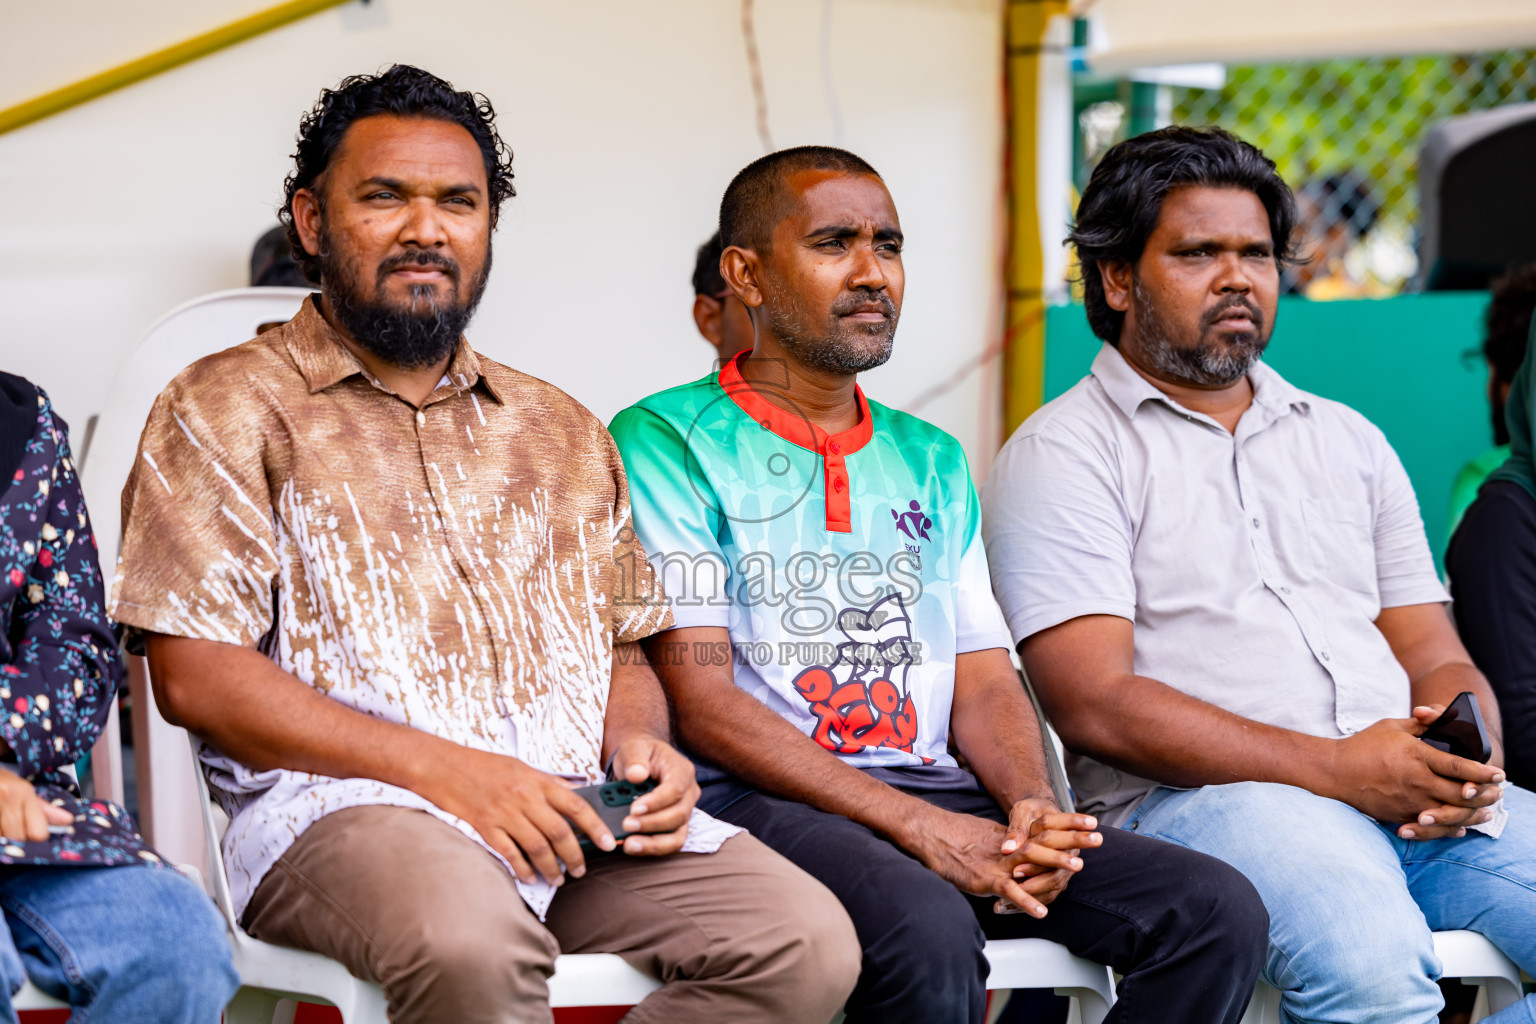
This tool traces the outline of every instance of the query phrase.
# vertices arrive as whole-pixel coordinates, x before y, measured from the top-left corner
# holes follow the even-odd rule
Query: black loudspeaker
[[[1475,290],[1487,288],[1492,278],[1515,266],[1536,261],[1536,103],[1523,103],[1452,118],[1438,124],[1427,134],[1420,157],[1421,233],[1416,287],[1428,290]]]

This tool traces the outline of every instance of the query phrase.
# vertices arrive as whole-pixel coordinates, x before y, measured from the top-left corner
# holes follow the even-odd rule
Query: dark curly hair
[[[1077,247],[1086,313],[1094,335],[1117,346],[1124,314],[1108,306],[1099,266],[1104,263],[1137,263],[1158,222],[1164,200],[1172,191],[1185,186],[1232,188],[1253,192],[1266,208],[1278,266],[1294,262],[1296,207],[1292,192],[1278,174],[1274,163],[1255,147],[1220,128],[1173,126],[1125,140],[1107,151],[1095,169],[1078,205],[1076,224],[1066,241]]]
[[[1484,316],[1484,336],[1481,352],[1493,372],[1495,383],[1507,385],[1512,383],[1516,372],[1526,356],[1533,315],[1536,310],[1536,262],[1513,269],[1492,282],[1490,301]],[[1500,404],[1493,412],[1495,443],[1501,445],[1509,443],[1508,427]]]
[[[1500,383],[1510,383],[1525,356],[1533,315],[1536,310],[1536,262],[1515,269],[1494,280],[1490,288],[1490,302],[1484,317],[1485,331],[1482,352]]]
[[[502,202],[514,193],[511,151],[496,131],[494,110],[489,100],[481,94],[455,90],[450,83],[422,69],[398,63],[380,74],[347,76],[335,89],[324,89],[313,108],[301,118],[292,173],[284,181],[285,200],[278,216],[286,229],[296,263],[307,278],[319,282],[319,259],[305,251],[294,223],[292,204],[296,191],[313,188],[329,164],[350,126],[363,118],[384,114],[435,119],[460,125],[468,131],[479,146],[487,173],[491,222],[494,227]]]

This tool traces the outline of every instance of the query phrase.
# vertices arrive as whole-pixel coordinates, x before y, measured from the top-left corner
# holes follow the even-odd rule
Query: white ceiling
[[[1242,63],[1305,58],[1459,52],[1536,46],[1536,0],[1286,0],[1282,3],[1253,0],[1073,0],[1073,12],[1094,22],[1087,60],[1096,72],[1113,73],[1144,66],[1212,61]]]

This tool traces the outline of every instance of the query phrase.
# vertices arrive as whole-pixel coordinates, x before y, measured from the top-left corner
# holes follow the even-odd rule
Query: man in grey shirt
[[[1295,217],[1292,194],[1260,151],[1217,129],[1170,128],[1126,141],[1105,154],[1082,198],[1075,233],[1090,324],[1105,343],[1085,380],[1031,417],[1003,448],[984,493],[984,529],[995,588],[1026,667],[1068,748],[1080,806],[1106,822],[1212,854],[1245,871],[1261,892],[1272,920],[1266,980],[1280,989],[1289,1021],[1429,1023],[1442,1007],[1430,930],[1477,929],[1527,970],[1536,969],[1536,796],[1504,783],[1497,703],[1450,625],[1409,479],[1382,433],[1352,409],[1294,388],[1259,360],[1274,326],[1280,264],[1288,260]],[[1417,737],[1461,691],[1476,694],[1494,739],[1489,765],[1443,754]],[[1504,1024],[1536,1021],[1535,996],[1488,1019]]]

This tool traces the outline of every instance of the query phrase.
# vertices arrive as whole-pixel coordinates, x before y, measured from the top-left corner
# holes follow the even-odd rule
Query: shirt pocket
[[[1377,593],[1376,555],[1374,541],[1373,507],[1370,502],[1345,500],[1308,498],[1301,501],[1306,530],[1308,551],[1313,569],[1323,579],[1354,591],[1373,596]]]

